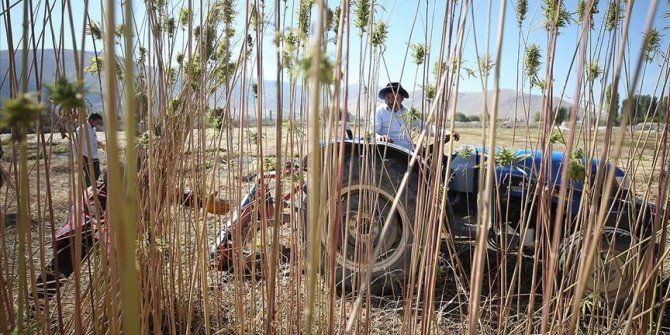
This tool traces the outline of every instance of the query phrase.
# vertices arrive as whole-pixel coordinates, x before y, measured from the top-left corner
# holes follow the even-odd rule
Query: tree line
[[[669,97],[664,97],[660,98],[655,96],[647,95],[635,95],[632,97],[624,99],[620,104],[618,95],[614,97],[615,111],[615,116],[614,123],[616,126],[620,125],[624,114],[624,110],[630,102],[631,106],[630,118],[628,124],[635,124],[649,122],[655,122],[665,123],[670,113],[668,108],[669,102]],[[552,115],[554,123],[559,125],[568,120],[569,116],[569,108],[564,106],[554,108]],[[605,122],[605,114],[609,108],[606,107],[602,109],[603,113],[602,122]],[[536,122],[540,120],[540,113],[536,113],[534,119]],[[609,101],[609,93],[606,101]]]

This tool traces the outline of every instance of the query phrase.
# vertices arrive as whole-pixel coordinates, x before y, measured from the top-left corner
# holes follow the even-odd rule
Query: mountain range
[[[58,53],[50,49],[43,52],[29,52],[28,60],[30,77],[28,84],[28,91],[37,91],[37,77],[35,73],[41,73],[42,83],[54,83],[59,67],[66,77],[71,80],[77,76],[75,57],[73,50],[68,50]],[[528,117],[532,119],[534,115],[540,111],[542,102],[542,96],[518,93],[514,90],[506,89],[500,89],[499,98],[498,119],[512,119],[516,115],[516,119],[524,119],[522,111],[528,110]],[[458,92],[458,112],[469,116],[481,115],[484,104],[484,92]],[[96,74],[84,73],[84,86],[87,92],[85,96],[93,111],[101,111],[103,102],[100,87],[100,80]],[[9,84],[10,54],[8,50],[0,50],[0,101],[10,97],[11,88]],[[265,109],[264,118],[275,118],[275,112],[277,104],[277,88],[276,81],[264,81],[262,86],[264,92],[263,96]],[[348,86],[348,109],[351,114],[356,114],[357,100],[360,91],[362,102],[370,101],[367,94],[374,93],[374,104],[382,102],[376,98],[377,89],[373,90],[364,89],[362,93],[359,84],[353,84]],[[239,83],[234,87],[231,93],[231,98],[233,105],[241,105],[243,91],[245,92],[247,110],[253,111],[255,107],[255,99],[252,92],[252,84],[247,82],[248,88],[244,91]],[[291,86],[287,83],[282,83],[282,106],[286,116],[290,106]],[[420,106],[423,95],[422,89],[410,93],[410,99],[405,100],[405,106]],[[223,88],[216,91],[210,101],[210,105],[222,105],[225,97]],[[17,78],[21,78],[21,52],[15,55],[15,71]],[[84,68],[88,66],[91,59],[95,56],[95,52],[85,51],[83,55],[83,65],[79,68]],[[294,101],[301,101],[301,86],[296,86]],[[570,106],[569,102],[555,98],[554,105]],[[490,108],[493,97],[493,92],[489,91],[487,97]],[[247,112],[252,119],[255,112]],[[43,95],[46,94],[46,88],[42,87]],[[371,103],[363,103],[365,107]],[[179,82],[175,85],[180,86]]]
[[[38,75],[42,83],[50,84],[54,82],[59,72],[65,75],[68,80],[72,81],[77,78],[76,65],[76,59],[73,50],[67,50],[57,53],[52,49],[45,49],[43,53],[38,50],[35,52],[29,50],[28,57],[28,72],[30,75],[28,82],[28,92],[37,92]],[[21,82],[22,72],[21,61],[23,52],[19,51],[14,55],[14,64],[12,64],[9,50],[0,50],[0,100],[10,97],[11,88],[10,83],[10,74],[9,70],[13,68],[19,83]],[[84,87],[86,91],[85,97],[91,105],[94,110],[102,110],[102,98],[99,77],[91,73],[84,73]],[[83,64],[80,68],[86,68],[89,64],[90,60],[95,56],[95,52],[85,51],[83,57]],[[43,84],[42,91],[44,97],[47,91]]]

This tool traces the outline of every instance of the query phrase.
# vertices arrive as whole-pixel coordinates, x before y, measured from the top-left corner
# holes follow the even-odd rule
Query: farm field
[[[0,334],[470,334],[670,334],[670,128],[670,1],[572,0],[459,1],[357,0],[175,1],[171,0],[31,1],[0,1]]]
[[[184,311],[187,306],[174,305],[175,310],[184,313],[178,323],[191,321],[191,329],[197,333],[205,331],[206,321],[212,329],[233,333],[264,329],[263,316],[268,307],[263,302],[267,294],[267,268],[260,254],[269,251],[258,242],[251,242],[251,251],[259,253],[253,266],[244,270],[218,271],[212,268],[206,271],[206,281],[200,281],[193,287],[173,287],[180,292],[174,303],[186,304],[194,299],[200,304]],[[34,215],[30,230],[33,265],[37,269],[52,253],[50,246],[53,229],[63,224],[75,196],[72,183],[76,169],[71,166],[67,140],[54,135],[48,150],[49,173],[54,220],[40,206],[45,203],[45,174],[41,166],[44,155],[37,147],[37,136],[28,135],[28,146],[31,185],[31,196],[41,201],[33,201],[31,211]],[[467,329],[465,315],[467,309],[468,293],[464,283],[473,258],[474,246],[468,242],[455,244],[458,265],[462,267],[460,277],[455,275],[453,260],[448,245],[443,245],[437,259],[434,300],[435,319],[431,321],[436,332],[461,332]],[[278,226],[281,251],[278,261],[276,308],[278,312],[278,328],[283,332],[299,332],[301,326],[292,320],[303,317],[295,305],[305,302],[296,292],[302,294],[306,280],[304,273],[304,244],[295,242],[296,214],[286,209],[282,215],[285,222]],[[172,245],[161,245],[168,253],[161,257],[180,268],[177,272],[189,282],[193,280],[198,267],[192,263],[202,256],[202,247],[211,245],[228,216],[199,213],[173,205],[168,210],[175,214],[169,219],[180,236]],[[206,144],[204,148],[193,147],[183,155],[186,162],[194,156],[205,155],[207,161],[201,163],[205,173],[215,182],[211,190],[234,203],[240,202],[250,183],[242,177],[259,173],[259,152],[251,152],[243,158],[239,155],[227,164],[227,148]],[[407,321],[406,304],[399,296],[368,297],[362,312],[367,316],[358,325],[358,332],[393,333],[400,327],[412,327]],[[533,260],[527,255],[518,260],[515,252],[505,256],[489,248],[485,270],[483,318],[488,321],[481,328],[493,330],[496,326],[496,277],[501,276],[500,257],[506,257],[504,268],[533,272]],[[18,229],[16,223],[16,190],[10,186],[3,189],[0,198],[5,216],[2,243],[5,247],[3,256],[10,271],[16,271],[17,239]],[[78,284],[72,278],[63,285],[62,309],[64,322],[73,326],[78,318],[74,304],[75,285],[80,285],[87,295],[95,287],[96,273],[91,267],[101,260],[94,258],[82,263],[82,274]],[[503,325],[515,333],[531,321],[523,311],[528,305],[532,282],[531,278],[519,278],[519,288],[511,296],[518,312],[510,315]],[[537,142],[536,129],[518,130],[503,128],[497,131],[497,147],[532,147]],[[330,296],[326,282],[321,282],[317,303],[326,306],[332,301],[337,312],[332,322],[344,328],[346,312],[353,308],[354,298],[340,295]],[[276,128],[267,126],[258,131],[255,127],[229,129],[233,134],[263,134],[261,143],[267,160],[275,158]],[[455,147],[482,145],[481,129],[463,128],[459,130],[461,136]],[[622,162],[637,161],[642,163],[638,173],[651,172],[652,153],[643,151],[634,160],[622,154]],[[659,293],[669,280],[668,271],[669,262],[666,258],[663,263]],[[658,186],[652,183],[635,189],[641,195],[649,188],[653,189]],[[658,136],[656,132],[635,133],[635,137],[646,138]],[[303,138],[295,147],[308,151],[308,142]],[[125,146],[124,133],[118,132],[121,151]],[[84,296],[84,313],[92,313],[86,309],[93,308]],[[217,132],[208,129],[206,138],[216,138]],[[57,318],[52,310],[49,318],[53,328]],[[630,141],[625,141],[624,153],[631,152]],[[232,141],[231,152],[239,148],[239,141]],[[6,155],[2,166],[9,166],[11,159]],[[209,320],[205,321],[205,303],[209,308]],[[248,330],[240,329],[238,322],[241,318]],[[659,326],[659,330],[670,331],[670,325]],[[198,131],[194,131],[194,143],[199,143]],[[203,243],[198,234],[205,234],[208,243]],[[88,315],[82,322],[92,322],[93,315]],[[564,150],[564,146],[558,142],[554,150]],[[517,138],[526,131],[532,136],[524,135],[523,142]],[[266,232],[270,237],[275,228],[267,228]],[[3,135],[3,143],[8,143],[9,135]],[[99,132],[98,138],[105,139],[105,133]],[[420,303],[414,308],[428,308]],[[644,181],[652,177],[645,175]],[[583,331],[589,333],[588,326]]]

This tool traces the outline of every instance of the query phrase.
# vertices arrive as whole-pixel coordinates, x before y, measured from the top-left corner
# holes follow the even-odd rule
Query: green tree
[[[668,111],[668,107],[670,104],[670,96],[666,96],[665,98],[661,100],[660,105],[658,111],[658,116],[660,121],[665,123],[666,121],[667,123],[668,114],[670,111]]]
[[[624,115],[624,110],[632,98],[632,103],[630,115],[630,123],[635,124],[646,121],[659,121],[661,112],[657,111],[658,103],[658,97],[647,95],[634,95],[631,99],[631,97],[625,99],[622,104],[620,115]]]
[[[459,112],[458,111],[455,115],[455,121],[462,122],[469,122],[470,120],[470,119],[466,114]]]
[[[605,96],[605,112],[608,113],[610,108],[611,101],[614,105],[614,111],[615,115],[613,116],[615,120],[614,122],[617,127],[620,123],[619,116],[618,112],[620,108],[619,104],[620,102],[620,96],[617,90],[612,100],[612,91],[611,84],[607,86]]]
[[[567,107],[563,106],[555,108],[554,107],[553,118],[554,116],[554,121],[556,125],[559,125],[566,121],[569,115],[569,111]]]

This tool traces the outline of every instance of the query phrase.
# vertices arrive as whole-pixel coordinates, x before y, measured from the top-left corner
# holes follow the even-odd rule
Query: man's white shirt
[[[374,131],[376,135],[388,135],[393,143],[413,151],[415,147],[411,138],[411,134],[412,126],[417,129],[421,130],[425,127],[425,123],[419,118],[415,118],[412,120],[408,113],[408,109],[402,105],[399,110],[395,112],[385,104],[381,104],[377,109],[375,113],[374,124]]]
[[[97,135],[95,129],[91,126],[89,122],[85,122],[85,124],[78,127],[77,130],[77,134],[79,143],[79,147],[81,151],[82,156],[88,157],[94,159],[98,159],[98,146]],[[88,143],[85,141],[87,140],[86,133],[88,133],[89,139]]]

